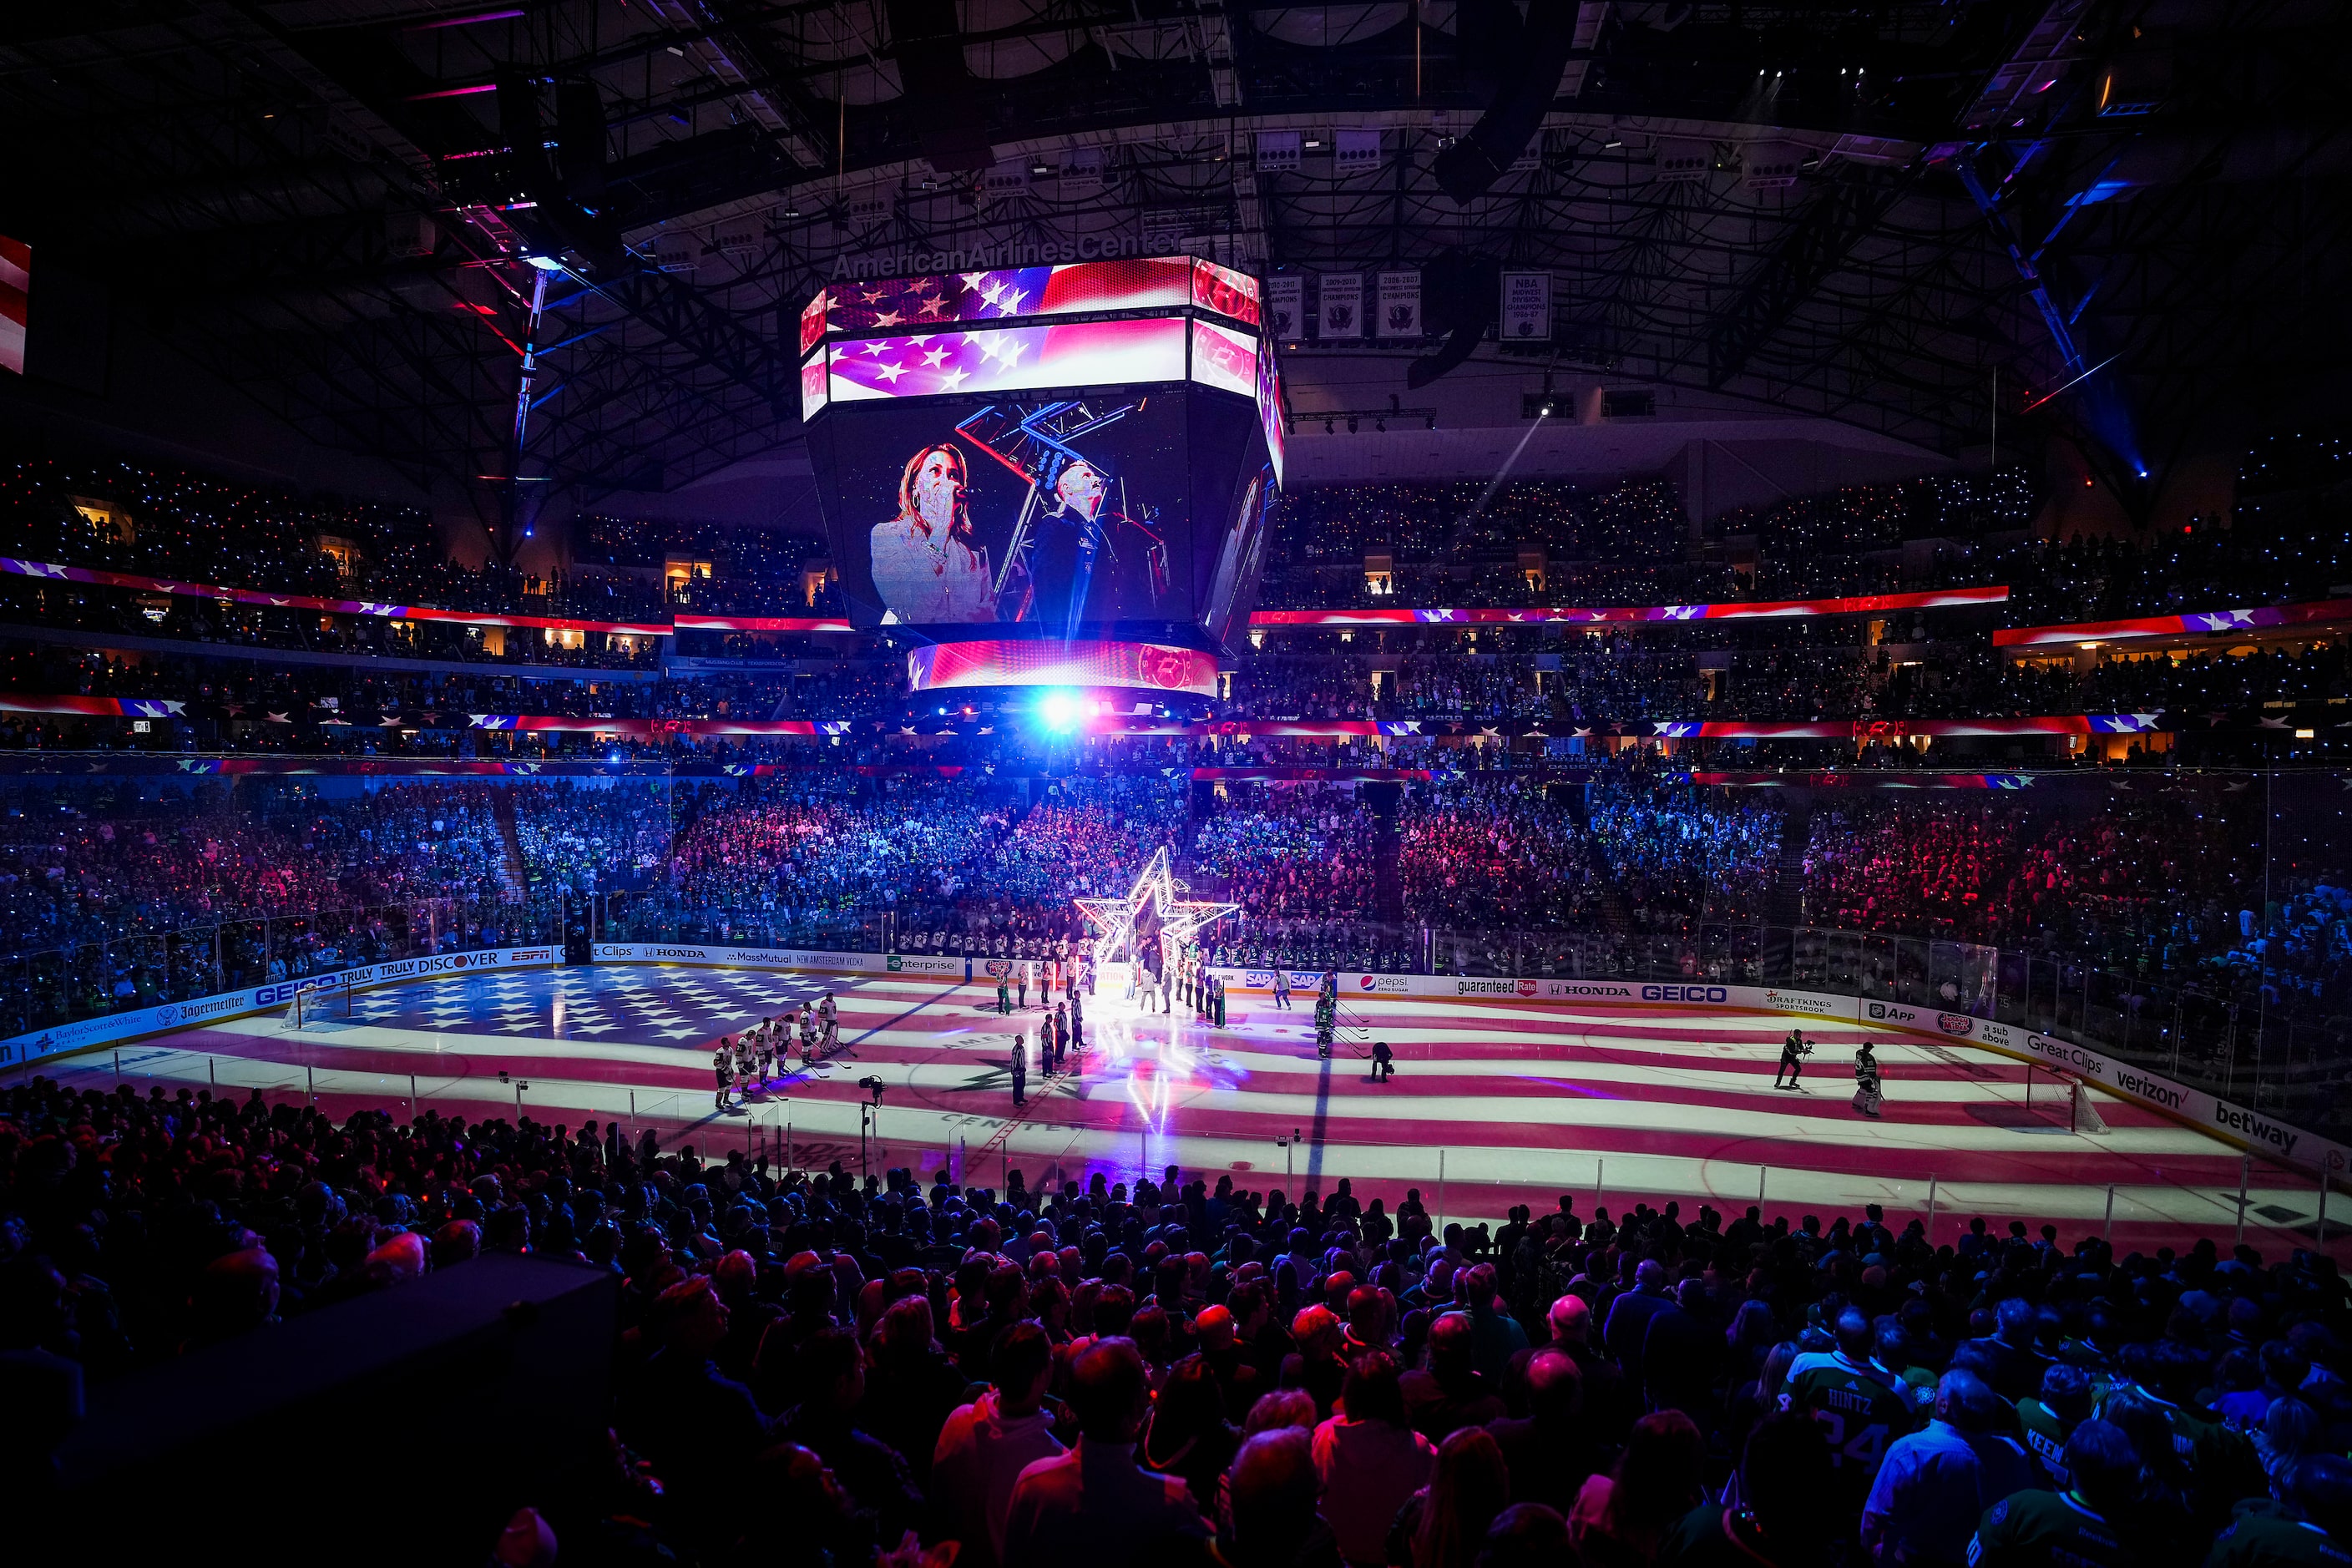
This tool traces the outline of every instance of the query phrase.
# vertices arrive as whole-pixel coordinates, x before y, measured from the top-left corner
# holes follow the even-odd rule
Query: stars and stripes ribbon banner
[[[667,623],[625,623],[523,615],[480,614],[378,602],[331,599],[190,583],[15,558],[0,558],[0,574],[183,596],[212,599],[263,607],[281,607],[326,613],[513,628],[572,630],[630,636],[671,636],[673,627]]]
[[[2352,599],[2334,599],[2282,605],[2260,606],[2105,621],[2052,625],[1995,630],[1990,639],[1995,647],[2032,647],[2089,640],[2121,641],[2168,637],[2223,635],[2238,632],[2352,621]]]
[[[177,700],[131,699],[73,696],[34,696],[9,694],[0,696],[0,711],[37,714],[106,717],[160,718],[179,716],[184,711],[185,702]]]
[[[1926,592],[1790,601],[1731,602],[1649,606],[1496,608],[1385,608],[1328,610],[1256,610],[1249,622],[1254,626],[1334,626],[1449,624],[1604,624],[1808,617],[1984,605],[2006,602],[2010,593],[2005,584]]]

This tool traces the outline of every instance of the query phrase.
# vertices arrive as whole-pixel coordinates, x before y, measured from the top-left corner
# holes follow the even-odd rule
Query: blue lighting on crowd
[[[1082,714],[1082,705],[1077,692],[1062,689],[1046,691],[1039,700],[1036,711],[1039,719],[1045,729],[1052,733],[1066,734],[1074,731],[1078,726]]]

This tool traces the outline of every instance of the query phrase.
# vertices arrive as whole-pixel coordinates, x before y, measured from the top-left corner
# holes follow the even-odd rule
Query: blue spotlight
[[[1039,700],[1036,711],[1041,721],[1049,731],[1055,733],[1069,733],[1077,728],[1082,713],[1081,702],[1077,693],[1057,689],[1045,692]]]

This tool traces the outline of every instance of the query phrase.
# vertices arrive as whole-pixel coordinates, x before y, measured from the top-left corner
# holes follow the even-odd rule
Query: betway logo
[[[2175,1110],[2181,1109],[2185,1101],[2186,1091],[2178,1086],[2149,1078],[2128,1069],[2117,1068],[2112,1076],[2117,1088],[2129,1094]]]
[[[2250,1142],[2268,1144],[2283,1154],[2291,1154],[2301,1135],[2294,1131],[2225,1103],[2217,1102],[2214,1109],[2214,1120],[2218,1125],[2242,1134]]]

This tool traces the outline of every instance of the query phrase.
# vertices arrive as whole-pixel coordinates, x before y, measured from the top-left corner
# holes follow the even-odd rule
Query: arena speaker
[[[923,157],[940,173],[975,172],[991,168],[995,159],[981,114],[975,84],[965,61],[956,0],[886,0],[885,14],[888,21],[904,97],[915,126]]]
[[[1558,92],[1573,43],[1580,6],[1559,0],[1534,5],[1524,23],[1511,0],[1464,0],[1457,12],[1458,51],[1465,78],[1474,84],[1495,83],[1489,105],[1468,133],[1437,153],[1432,171],[1440,187],[1462,207],[1486,193],[1529,144]]]
[[[516,70],[499,70],[495,79],[495,99],[500,140],[505,149],[500,160],[509,199],[545,202],[556,194],[553,174],[546,157],[537,80]]]
[[[1499,317],[1500,262],[1452,248],[1424,265],[1422,275],[1424,323],[1430,331],[1447,333],[1446,340],[1433,353],[1414,359],[1407,368],[1407,386],[1417,391],[1465,363]]]

